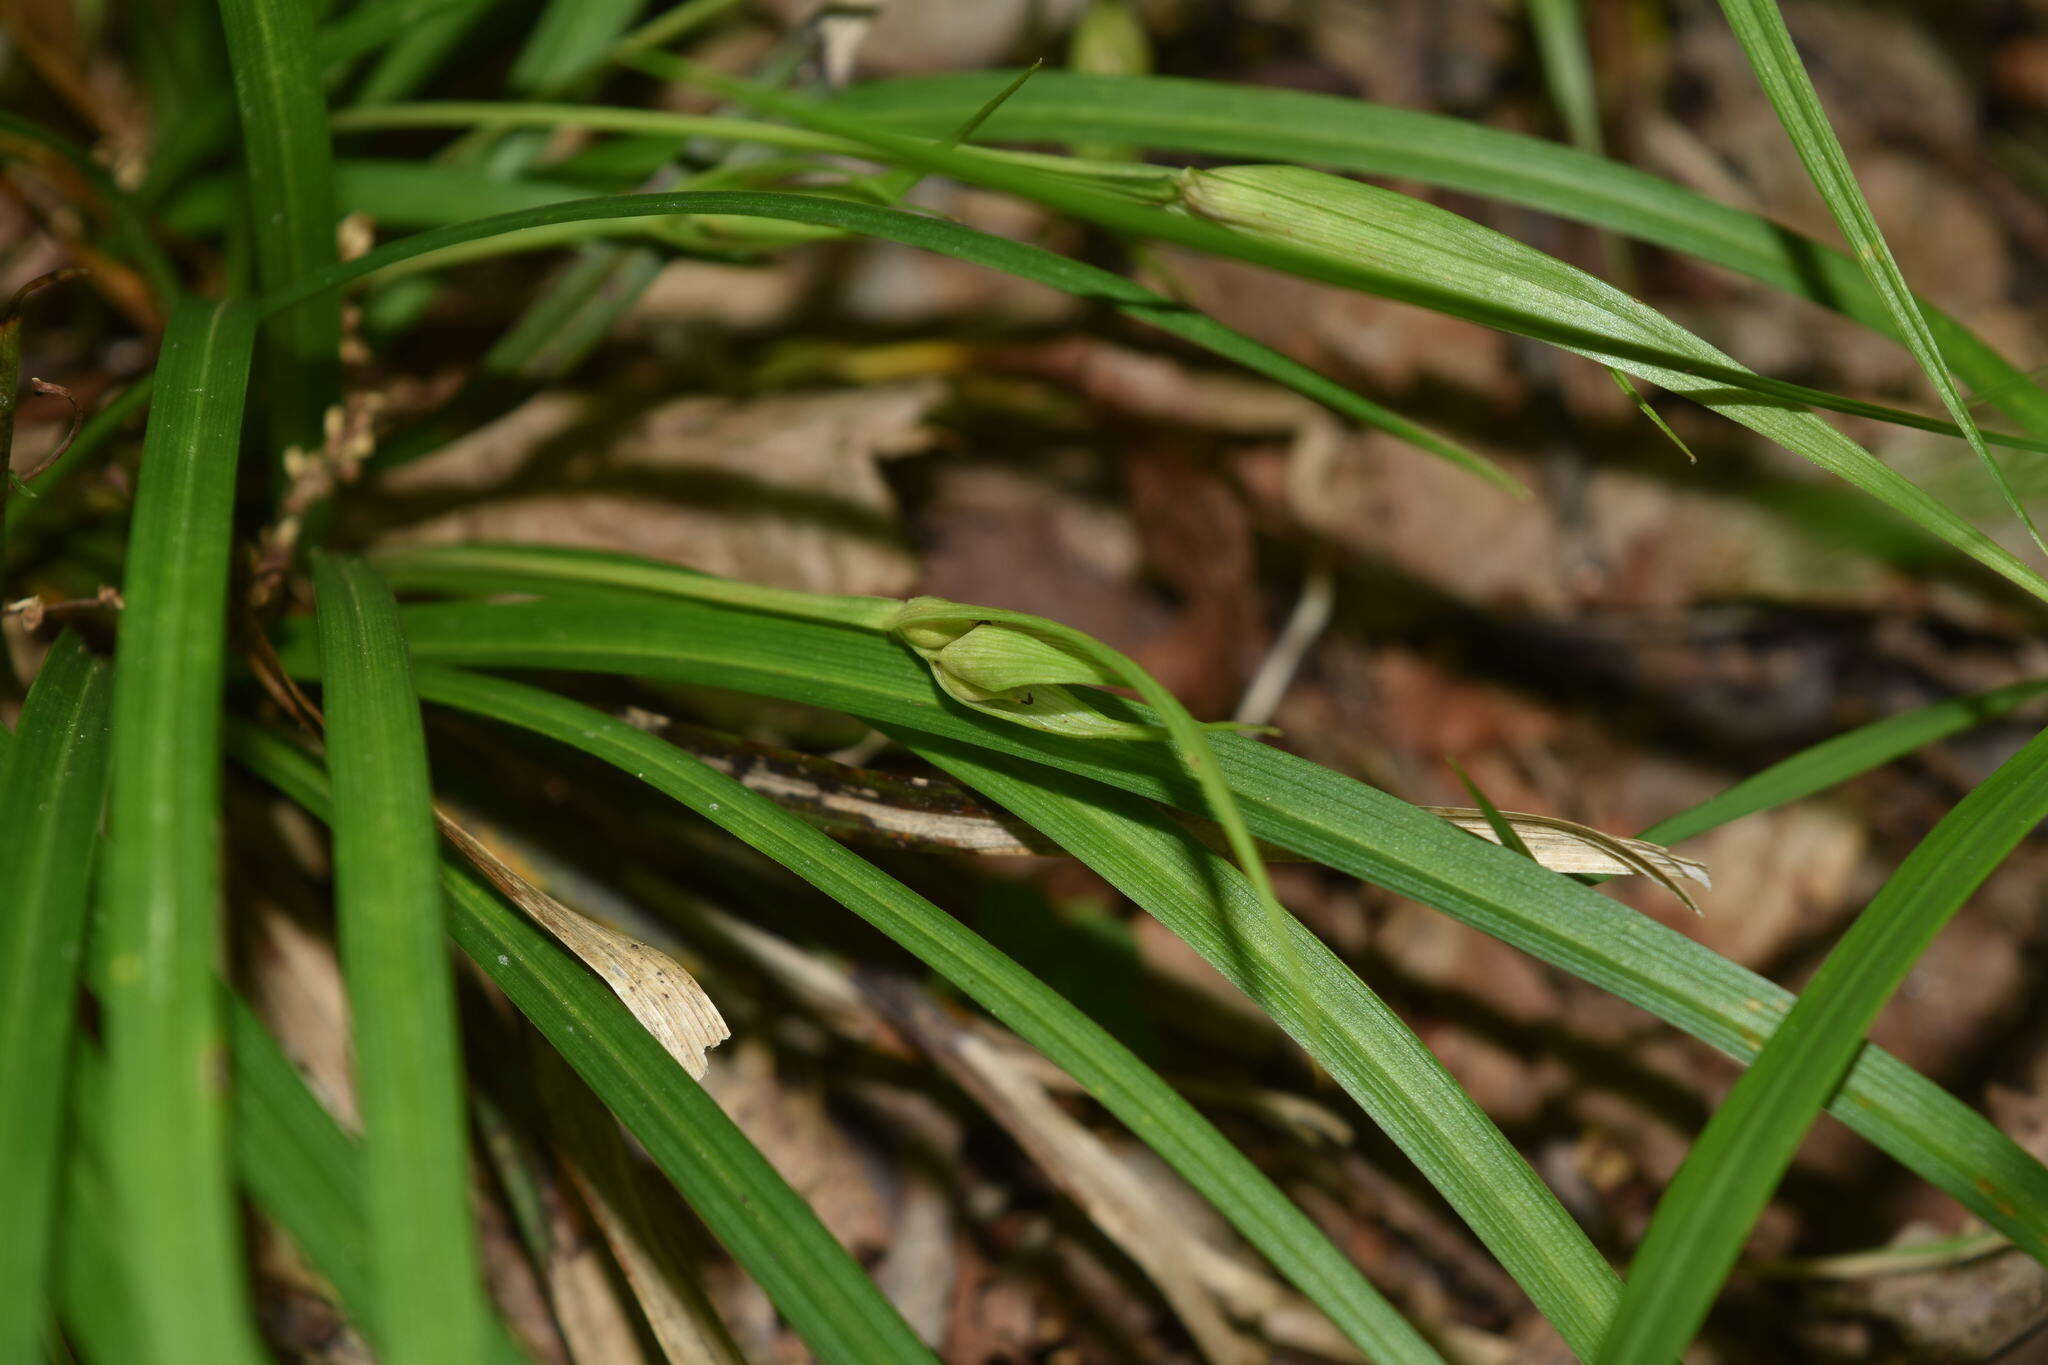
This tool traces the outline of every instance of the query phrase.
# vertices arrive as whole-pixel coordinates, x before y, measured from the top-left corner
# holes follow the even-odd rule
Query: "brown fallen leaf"
[[[809,591],[902,596],[910,589],[916,566],[899,529],[895,500],[878,466],[879,460],[924,449],[931,439],[923,419],[945,390],[935,379],[822,392],[777,394],[750,400],[686,397],[618,421],[589,396],[547,392],[424,459],[386,473],[377,484],[406,523],[389,534],[393,540],[435,543],[504,540],[601,548],[679,562],[716,574]]]

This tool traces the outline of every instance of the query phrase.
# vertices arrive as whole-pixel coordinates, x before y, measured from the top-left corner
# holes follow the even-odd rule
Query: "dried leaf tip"
[[[444,815],[439,819],[443,832],[500,892],[600,976],[636,1018],[690,1076],[702,1079],[708,1050],[731,1037],[729,1026],[695,977],[665,952],[624,932],[600,923],[552,898],[498,857],[489,847]]]
[[[1710,874],[1705,865],[1649,841],[1618,836],[1558,818],[1515,812],[1497,812],[1522,840],[1534,862],[1551,870],[1574,875],[1645,875],[1651,877],[1697,914],[1705,913],[1682,883],[1688,879],[1711,890]],[[1431,813],[1492,843],[1502,842],[1483,811],[1469,808],[1423,807]]]

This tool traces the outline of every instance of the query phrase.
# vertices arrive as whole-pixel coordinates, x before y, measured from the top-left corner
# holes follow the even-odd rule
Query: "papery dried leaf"
[[[728,1025],[694,976],[664,952],[624,932],[605,926],[549,897],[453,821],[440,814],[440,828],[500,892],[598,974],[663,1047],[694,1079],[704,1076],[706,1051],[732,1036]]]
[[[1520,836],[1532,858],[1545,868],[1569,874],[1614,875],[1647,875],[1657,881],[1696,913],[1704,913],[1679,879],[1689,879],[1711,890],[1709,870],[1700,862],[1671,853],[1666,847],[1643,840],[1618,836],[1562,819],[1517,812],[1499,812],[1500,817]],[[1475,809],[1430,806],[1422,808],[1490,842],[1502,843],[1483,812]]]

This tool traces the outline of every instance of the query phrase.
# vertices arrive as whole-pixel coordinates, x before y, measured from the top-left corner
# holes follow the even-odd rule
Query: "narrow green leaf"
[[[1202,222],[1105,193],[1093,187],[975,154],[875,132],[811,103],[710,74],[676,59],[635,60],[653,73],[700,81],[753,107],[766,109],[807,127],[865,141],[914,164],[1045,203],[1096,224],[1230,256],[1424,306],[1551,343],[1690,397],[1835,474],[2037,597],[2048,599],[2048,581],[1961,517],[1809,412],[1757,400],[1763,381],[1666,317],[1591,276],[1503,235],[1407,195],[1292,166],[1255,166],[1183,173],[1181,202]]]
[[[1674,844],[1752,813],[1779,807],[1827,789],[1950,736],[2005,715],[2048,690],[2048,679],[2030,680],[1967,696],[1947,699],[1871,723],[1826,740],[1762,770],[1697,805],[1648,827],[1640,837],[1657,843]]]
[[[407,30],[383,54],[366,75],[355,93],[356,105],[380,104],[405,98],[427,81],[449,58],[472,28],[486,15],[496,0],[457,0],[453,3],[414,0],[407,6],[415,15]]]
[[[302,0],[220,0],[240,116],[242,157],[246,164],[259,279],[265,292],[279,291],[336,262],[337,215],[331,169],[332,155],[313,26],[314,8]],[[272,440],[278,445],[314,446],[336,381],[340,335],[340,300],[323,295],[306,299],[266,323],[266,371]]]
[[[1709,1122],[1661,1199],[1631,1268],[1622,1301],[1596,1359],[1608,1365],[1675,1358],[1696,1333],[1740,1249],[1810,1127],[1864,1044],[1864,1033],[1938,931],[2019,842],[2048,816],[2048,731],[2044,731],[1955,806],[1905,860],[1839,941]]]
[[[1584,32],[1585,18],[1578,0],[1529,0],[1529,18],[1551,99],[1563,117],[1574,146],[1597,157],[1603,153],[1598,101]]]
[[[1108,1033],[992,945],[879,869],[764,798],[657,737],[573,701],[516,683],[440,669],[420,671],[422,697],[555,738],[620,767],[787,867],[916,954],[1076,1078],[1180,1172],[1376,1360],[1429,1361],[1438,1357],[1284,1197],[1198,1113]],[[1248,889],[1239,907],[1256,921],[1259,905]]]
[[[334,185],[338,212],[363,212],[375,219],[380,228],[405,229],[437,227],[481,216],[498,215],[585,197],[588,191],[576,185],[529,178],[507,179],[466,165],[446,166],[424,161],[347,158],[334,164]],[[194,182],[164,207],[161,217],[168,228],[187,235],[202,236],[220,232],[241,208],[246,187],[240,176],[224,175]]]
[[[1107,140],[1216,158],[1280,160],[1413,181],[1534,208],[1697,257],[1830,308],[1882,333],[1897,336],[1893,314],[1855,260],[1762,216],[1739,210],[1630,166],[1533,137],[1456,118],[1321,94],[1170,77],[1111,77],[1047,71],[993,116],[979,136],[989,142],[1060,143]],[[976,72],[902,78],[853,87],[834,106],[896,131],[939,137],[1013,73]],[[1961,323],[1922,301],[1921,309],[1950,361],[1976,391],[2038,436],[2048,436],[2048,394]]]
[[[891,730],[892,736],[1055,840],[1168,926],[1287,1029],[1416,1164],[1577,1350],[1593,1350],[1620,1293],[1617,1277],[1533,1170],[1409,1028],[1322,942],[1289,915],[1284,930],[1295,942],[1292,952],[1281,952],[1244,876],[1154,805],[1052,769],[908,730]]]
[[[1558,340],[1564,348],[1692,398],[1833,473],[2039,598],[2048,598],[2048,582],[1967,521],[1812,414],[1729,391],[1714,380],[1641,357],[1642,344],[1713,366],[1742,368],[1716,349],[1641,303],[1582,271],[1441,209],[1393,192],[1294,167],[1246,167],[1190,173],[1188,201],[1196,212],[1235,228],[1261,244],[1272,241],[1322,255],[1331,277],[1355,276],[1354,286],[1386,292],[1373,282],[1390,271],[1406,280],[1424,280],[1464,298],[1475,317],[1500,303],[1524,314],[1555,318],[1602,340]],[[1973,424],[1963,428],[1976,447],[1984,445]],[[1351,263],[1370,258],[1371,268],[1357,271]],[[1232,254],[1255,257],[1248,247]]]
[[[1223,734],[1213,740],[1254,835],[1443,911],[1609,991],[1742,1059],[1752,1056],[1791,998],[1786,992],[1654,921],[1375,789],[1248,739]],[[1204,809],[1198,792],[1155,745],[1069,741],[1014,725],[993,727],[947,699],[914,654],[868,632],[636,594],[588,594],[569,601],[498,604],[463,603],[407,608],[401,614],[417,659],[474,666],[600,671],[695,683],[808,703],[1020,755],[1197,813]],[[1831,1112],[2039,1256],[2048,1259],[2048,1170],[1981,1117],[1880,1050],[1862,1054]],[[381,561],[394,581],[438,590],[529,591],[546,580],[547,556],[525,577],[499,570],[469,576],[426,568],[427,555],[412,554],[406,563]],[[1110,697],[1096,702],[1114,720],[1144,724],[1147,713]],[[285,641],[286,662],[306,667],[306,649]],[[660,566],[625,560],[635,572],[652,575]]]
[[[812,1211],[701,1088],[633,1017],[604,983],[469,875],[443,862],[451,936],[591,1086],[822,1360],[857,1365],[900,1365],[933,1359]],[[252,726],[236,725],[230,735],[235,759],[322,819],[332,818],[328,785],[316,760],[285,741]]]
[[[90,1137],[82,1133],[69,1149],[62,1206],[67,1226],[58,1242],[58,1304],[67,1341],[80,1348],[90,1362],[143,1360],[141,1325],[132,1296],[128,1293],[116,1235],[122,1224],[100,1153],[94,1149]],[[28,1358],[41,1362],[45,1354]]]
[[[264,1025],[239,997],[227,995],[228,1029],[234,1068],[234,1140],[239,1176],[257,1207],[286,1233],[336,1291],[342,1307],[373,1342],[381,1340],[372,1288],[371,1251],[364,1209],[362,1152],[321,1105]],[[499,1319],[490,1317],[486,1355],[499,1365],[518,1365],[528,1359]]]
[[[1500,845],[1522,856],[1535,860],[1534,856],[1519,833],[1481,789],[1461,767],[1453,763],[1453,770],[1479,810]]]
[[[514,91],[525,93],[552,91],[569,86],[598,68],[644,6],[644,0],[550,0],[514,63],[509,82]]]
[[[570,105],[453,102],[405,105],[336,115],[336,127],[475,126],[484,127],[558,126],[620,131],[671,128],[680,136],[715,138],[915,162],[951,150],[941,145],[893,140],[885,147],[864,147],[856,140],[782,125],[711,116],[676,115],[652,110]],[[1657,347],[1637,344],[1636,354],[1761,396],[1961,438],[1963,430],[1948,420],[1758,375],[1736,366],[1711,363]],[[995,173],[1036,168],[1035,185],[1068,173],[1057,194],[1069,185],[1085,196],[1115,184],[1074,182],[1071,172],[1085,163],[1042,155],[968,153],[960,165],[992,168]],[[2033,436],[1980,432],[1989,444],[2048,453],[2048,394],[2035,389],[2042,399],[2038,420],[2029,423]],[[1529,335],[1564,342],[1596,339],[1537,315],[1517,314]],[[1142,177],[1147,196],[1159,198],[1160,168],[1127,169],[1111,163],[1086,163],[1089,178],[1099,182],[1111,172]],[[1460,317],[1467,314],[1432,295],[1388,294]],[[2006,365],[1997,378],[2000,393],[2016,392],[2032,380]],[[1164,223],[1168,233],[1200,233],[1201,224]],[[1852,264],[1842,261],[1855,285],[1869,292]],[[1145,205],[1125,201],[1122,209],[1148,212]],[[1222,249],[1213,238],[1202,245],[1213,251]],[[1148,219],[1153,230],[1163,228],[1159,218]],[[1952,349],[1963,345],[1951,338]]]
[[[113,693],[114,751],[107,821],[109,840],[100,887],[104,1027],[109,1073],[107,1153],[134,1313],[163,1365],[224,1365],[255,1359],[229,1169],[221,1077],[223,1062],[215,978],[220,952],[220,889],[216,850],[220,711],[232,505],[243,402],[253,343],[253,314],[247,307],[182,300],[172,314],[163,347],[131,524]]]
[[[768,218],[840,228],[994,268],[1083,298],[1099,299],[1127,315],[1179,337],[1289,387],[1358,422],[1382,429],[1506,488],[1521,486],[1492,462],[1353,393],[1307,367],[1123,277],[1024,243],[1014,242],[940,220],[873,205],[808,195],[704,191],[610,197],[552,205],[416,234],[266,297],[265,309],[275,312],[406,259],[504,234],[557,225],[697,213]]]
[[[0,1110],[0,1229],[0,1286],[0,1361],[35,1360],[44,1340],[52,1217],[59,1185],[62,1120],[77,1017],[77,985],[84,939],[88,886],[104,793],[108,742],[109,670],[68,632],[49,653],[28,696],[0,778],[0,976],[0,1076],[6,1077],[6,1099]]]
[[[1722,9],[1811,178],[1893,320],[1895,330],[1913,354],[1951,416],[1986,467],[2004,499],[2045,557],[2048,544],[1987,446],[1942,357],[1941,350],[1880,229],[1801,60],[1775,0],[1722,0]]]
[[[320,556],[315,561],[316,600],[330,768],[335,799],[334,876],[339,939],[353,1022],[357,1080],[365,1132],[365,1187],[381,1355],[399,1365],[479,1360],[486,1334],[477,1248],[470,1213],[467,1125],[452,979],[443,936],[436,836],[421,719],[391,592],[368,567]]]
[[[225,993],[234,1080],[233,1143],[239,1175],[255,1206],[287,1233],[315,1269],[333,1286],[341,1305],[368,1339],[381,1342],[372,1279],[372,1259],[365,1216],[362,1152],[323,1107],[269,1031],[239,995]]]

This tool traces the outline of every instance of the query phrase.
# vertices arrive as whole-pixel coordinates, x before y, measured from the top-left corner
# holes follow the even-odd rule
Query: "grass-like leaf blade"
[[[1674,844],[1753,813],[1783,806],[1825,790],[1967,729],[1999,718],[2048,691],[2048,679],[2036,679],[1934,703],[1876,721],[1832,737],[1761,770],[1700,803],[1648,827],[1639,836],[1656,843]]]
[[[2044,731],[1956,805],[1907,857],[1835,946],[1703,1131],[1662,1198],[1630,1270],[1622,1302],[1597,1357],[1605,1365],[1675,1358],[1697,1331],[1738,1253],[1814,1119],[1840,1083],[1879,1012],[1939,930],[2026,834],[2048,817],[2048,731]]]
[[[1982,437],[1915,296],[1911,292],[1866,199],[1801,60],[1775,0],[1722,0],[1722,9],[1811,178],[1892,319],[1895,332],[1912,353],[1951,416],[1986,467],[2002,496],[2045,556],[2048,545]]]
[[[159,365],[131,524],[113,694],[114,744],[97,936],[108,1074],[106,1146],[112,1194],[121,1210],[127,1288],[143,1333],[164,1365],[232,1365],[255,1358],[230,1179],[224,1103],[217,1072],[223,1057],[216,978],[220,948],[220,893],[217,840],[221,710],[232,500],[255,317],[248,307],[181,300],[172,313]]]
[[[896,1365],[933,1358],[811,1210],[715,1103],[636,1020],[603,982],[466,872],[444,864],[450,935],[598,1094],[821,1359],[855,1365]],[[323,820],[333,816],[328,783],[316,760],[286,741],[252,726],[237,725],[230,736],[235,759]]]
[[[478,1255],[470,1208],[466,1108],[450,962],[444,941],[438,851],[421,717],[392,594],[372,569],[321,555],[314,562],[329,770],[335,798],[334,879],[339,942],[353,1020],[357,1083],[365,1129],[364,1184],[381,1355],[394,1362],[436,1365],[479,1360],[486,1333]]]
[[[1171,242],[1408,302],[1546,341],[1687,396],[1838,476],[2036,597],[2048,599],[2048,580],[1950,509],[1809,412],[1757,399],[1761,379],[1665,316],[1593,277],[1518,241],[1408,195],[1297,167],[1269,166],[1190,172],[1181,195],[1193,218],[983,155],[867,130],[862,124],[806,101],[709,75],[676,59],[639,62],[657,74],[701,80],[736,98],[811,128],[864,141],[916,165],[1041,202],[1105,227]]]
[[[1724,204],[1637,168],[1545,140],[1463,119],[1329,95],[1173,77],[1117,77],[1050,71],[1035,76],[975,134],[983,142],[1063,143],[1094,138],[1216,158],[1278,160],[1413,181],[1522,205],[1697,257],[1830,308],[1885,334],[1896,336],[1894,315],[1854,259],[1765,218]],[[1015,73],[996,71],[897,78],[854,87],[839,97],[835,106],[885,128],[941,137]],[[1976,391],[2036,435],[2048,435],[2048,393],[1959,321],[1922,302],[1921,308],[1944,354]]]
[[[52,1223],[62,1168],[60,1139],[77,1016],[77,985],[85,935],[89,884],[105,787],[108,740],[109,669],[68,633],[52,648],[31,688],[0,775],[0,907],[0,1076],[6,1077],[7,1099],[0,1109],[0,1226],[9,1230],[0,1245],[0,1360],[31,1360],[39,1354],[44,1334]]]
[[[362,1151],[321,1105],[264,1025],[238,996],[228,996],[228,1029],[234,1068],[234,1144],[240,1178],[257,1207],[287,1233],[335,1290],[342,1306],[372,1340],[380,1339],[372,1290],[371,1253],[364,1209]],[[518,1365],[527,1359],[498,1318],[491,1317],[486,1356],[499,1365]]]
[[[1043,766],[901,729],[892,735],[1055,840],[1178,934],[1284,1027],[1411,1158],[1575,1348],[1591,1352],[1619,1295],[1619,1282],[1609,1266],[1521,1156],[1408,1027],[1323,943],[1291,917],[1286,922],[1293,952],[1280,952],[1242,874],[1153,805]]]
[[[1187,1103],[1107,1032],[993,946],[893,878],[758,794],[653,735],[566,698],[513,682],[442,669],[423,669],[419,676],[422,697],[552,737],[620,767],[692,809],[810,882],[917,955],[1070,1073],[1195,1186],[1374,1359],[1427,1362],[1438,1357],[1291,1203]],[[1241,909],[1255,919],[1259,914],[1248,888]]]
[[[238,107],[259,281],[266,292],[281,289],[335,262],[337,214],[332,175],[332,152],[313,25],[315,7],[300,0],[220,0]],[[280,446],[316,442],[336,377],[340,339],[340,300],[316,295],[265,323],[270,434]]]
[[[1551,99],[1562,116],[1574,146],[1596,156],[1603,152],[1598,100],[1584,28],[1585,17],[1578,0],[1529,0],[1528,18]]]
[[[1657,1015],[1741,1059],[1752,1057],[1791,998],[1788,993],[1698,944],[1586,888],[1353,779],[1239,736],[1211,737],[1256,836],[1436,907]],[[1198,813],[1205,809],[1195,788],[1155,746],[1068,741],[1015,726],[989,726],[947,700],[911,653],[871,633],[636,595],[610,601],[594,593],[568,602],[413,606],[401,612],[416,658],[464,665],[600,671],[709,685],[810,703],[1030,758]],[[1872,1048],[1862,1055],[1831,1112],[2041,1257],[2048,1252],[2048,1171],[1987,1121],[1888,1055]],[[383,562],[393,580],[423,587],[454,587],[461,574],[434,574],[421,559]],[[464,580],[464,588],[489,592],[531,590],[535,582],[501,570]],[[1123,722],[1150,720],[1143,711],[1105,697],[1098,704]],[[287,660],[306,666],[305,650],[286,644]]]
[[[1358,422],[1382,429],[1506,488],[1521,486],[1491,461],[1356,394],[1306,366],[1126,278],[1025,243],[1014,242],[939,219],[853,201],[798,194],[698,191],[597,198],[554,204],[419,233],[381,247],[265,299],[265,310],[280,310],[398,262],[488,238],[557,225],[699,213],[760,217],[843,229],[997,269],[1079,297],[1097,300],[1289,387]]]

